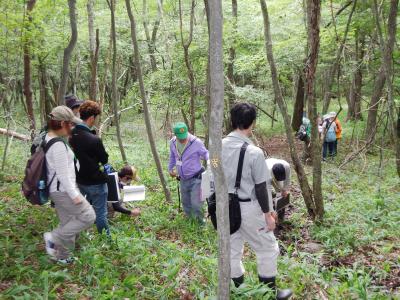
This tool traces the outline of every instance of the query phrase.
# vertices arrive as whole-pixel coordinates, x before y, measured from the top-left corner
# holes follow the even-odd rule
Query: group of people
[[[277,299],[289,299],[292,294],[291,290],[276,291],[277,259],[279,252],[279,247],[274,235],[274,231],[278,217],[274,209],[277,205],[273,200],[273,189],[280,194],[281,198],[289,197],[290,177],[290,166],[286,161],[272,158],[265,159],[263,151],[252,143],[250,138],[256,121],[256,110],[253,105],[246,103],[238,103],[231,109],[230,116],[233,130],[222,142],[222,164],[228,188],[228,193],[237,193],[240,205],[241,223],[240,228],[230,236],[231,242],[231,278],[237,288],[244,282],[244,270],[242,259],[244,247],[246,241],[254,251],[257,257],[257,261],[259,280],[275,291]],[[174,137],[170,140],[170,156],[168,170],[171,176],[179,180],[183,209],[186,216],[197,220],[200,224],[204,223],[203,204],[201,194],[201,182],[204,168],[200,162],[209,160],[209,153],[201,140],[188,132],[187,124],[179,122],[173,126]],[[243,162],[239,189],[236,185],[240,152],[245,143],[246,147]]]
[[[44,234],[46,249],[51,258],[61,263],[68,264],[74,261],[70,251],[75,248],[75,243],[81,231],[85,230],[95,223],[99,233],[105,233],[109,238],[110,232],[108,221],[108,201],[107,174],[104,169],[108,162],[108,154],[101,139],[97,135],[94,126],[101,111],[99,104],[89,100],[83,102],[73,95],[65,98],[66,106],[57,106],[51,112],[48,123],[43,135],[43,139],[47,144],[53,139],[59,139],[46,151],[47,178],[52,178],[49,184],[49,194],[60,222],[58,227],[51,231]],[[118,172],[120,185],[130,184],[132,180],[137,179],[136,168],[127,165]],[[112,203],[112,208],[116,211],[133,216],[137,216],[141,213],[139,209],[128,210],[120,202]]]
[[[45,139],[46,143],[55,138],[63,138],[62,142],[54,142],[46,153],[46,161],[49,178],[55,177],[49,188],[49,195],[54,204],[56,212],[60,222],[57,228],[44,234],[47,254],[60,263],[71,263],[73,259],[71,252],[80,233],[95,223],[99,233],[110,234],[107,216],[107,177],[105,169],[108,162],[108,155],[102,142],[93,129],[101,110],[97,103],[89,100],[81,102],[75,97],[68,97],[66,101],[67,106],[57,106],[51,112]],[[262,150],[253,144],[250,138],[256,121],[256,110],[253,105],[246,103],[238,103],[230,111],[233,131],[222,142],[222,162],[229,193],[237,193],[241,210],[241,224],[239,229],[231,235],[231,277],[235,286],[239,287],[244,281],[244,270],[242,259],[245,241],[256,252],[259,280],[275,291],[277,299],[289,299],[292,293],[290,290],[277,291],[276,286],[278,246],[274,231],[278,218],[274,208],[277,204],[273,202],[273,186],[283,198],[288,197],[290,182],[290,165],[282,160],[265,158]],[[202,141],[190,133],[186,124],[179,121],[173,128],[174,136],[170,142],[170,157],[168,167],[169,174],[179,180],[180,190],[185,215],[202,223],[204,222],[203,204],[201,194],[201,182],[204,169],[201,161],[209,161],[209,153]],[[121,187],[128,184],[137,178],[136,170],[128,165],[118,173]],[[239,154],[244,143],[246,146],[240,188],[235,187]],[[136,216],[141,212],[137,210],[128,210],[117,203],[114,210]]]
[[[331,112],[321,117],[317,117],[317,123],[320,140],[321,140],[323,144],[322,151],[322,160],[326,162],[328,158],[333,158],[337,155],[338,149],[338,143],[342,137],[342,126],[340,121],[337,116],[337,112]],[[311,126],[312,126],[310,121],[307,117],[303,117],[301,126],[297,134],[300,140],[304,141],[305,147],[303,157],[303,161],[307,161],[310,157]]]

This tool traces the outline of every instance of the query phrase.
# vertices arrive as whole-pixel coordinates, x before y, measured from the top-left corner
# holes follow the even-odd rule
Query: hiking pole
[[[177,177],[177,183],[178,199],[178,212],[181,212],[181,203],[180,188],[180,177]]]

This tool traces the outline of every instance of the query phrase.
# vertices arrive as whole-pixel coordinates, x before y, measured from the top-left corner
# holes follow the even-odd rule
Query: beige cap
[[[66,106],[57,106],[51,111],[50,116],[52,120],[61,121],[65,121],[72,122],[76,124],[82,123],[83,121],[75,116],[71,109]]]

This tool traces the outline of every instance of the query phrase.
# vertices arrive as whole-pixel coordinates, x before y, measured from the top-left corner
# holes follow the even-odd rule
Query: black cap
[[[274,176],[277,181],[284,181],[286,178],[286,172],[284,167],[282,163],[278,163],[273,165],[272,171]]]
[[[73,94],[71,94],[64,97],[64,98],[66,106],[70,108],[71,109],[73,109],[80,106],[83,102],[77,96]]]

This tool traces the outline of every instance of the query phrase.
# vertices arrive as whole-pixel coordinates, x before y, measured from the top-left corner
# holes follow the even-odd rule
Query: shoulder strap
[[[240,188],[242,173],[244,158],[246,150],[248,146],[248,143],[246,142],[245,141],[241,148],[240,153],[238,165],[236,177],[235,183],[235,187],[236,191]]]
[[[53,145],[58,142],[63,142],[65,145],[67,147],[63,139],[59,137],[55,137],[57,138],[53,138],[46,143],[43,148],[44,152],[47,153],[47,152],[50,148]]]

